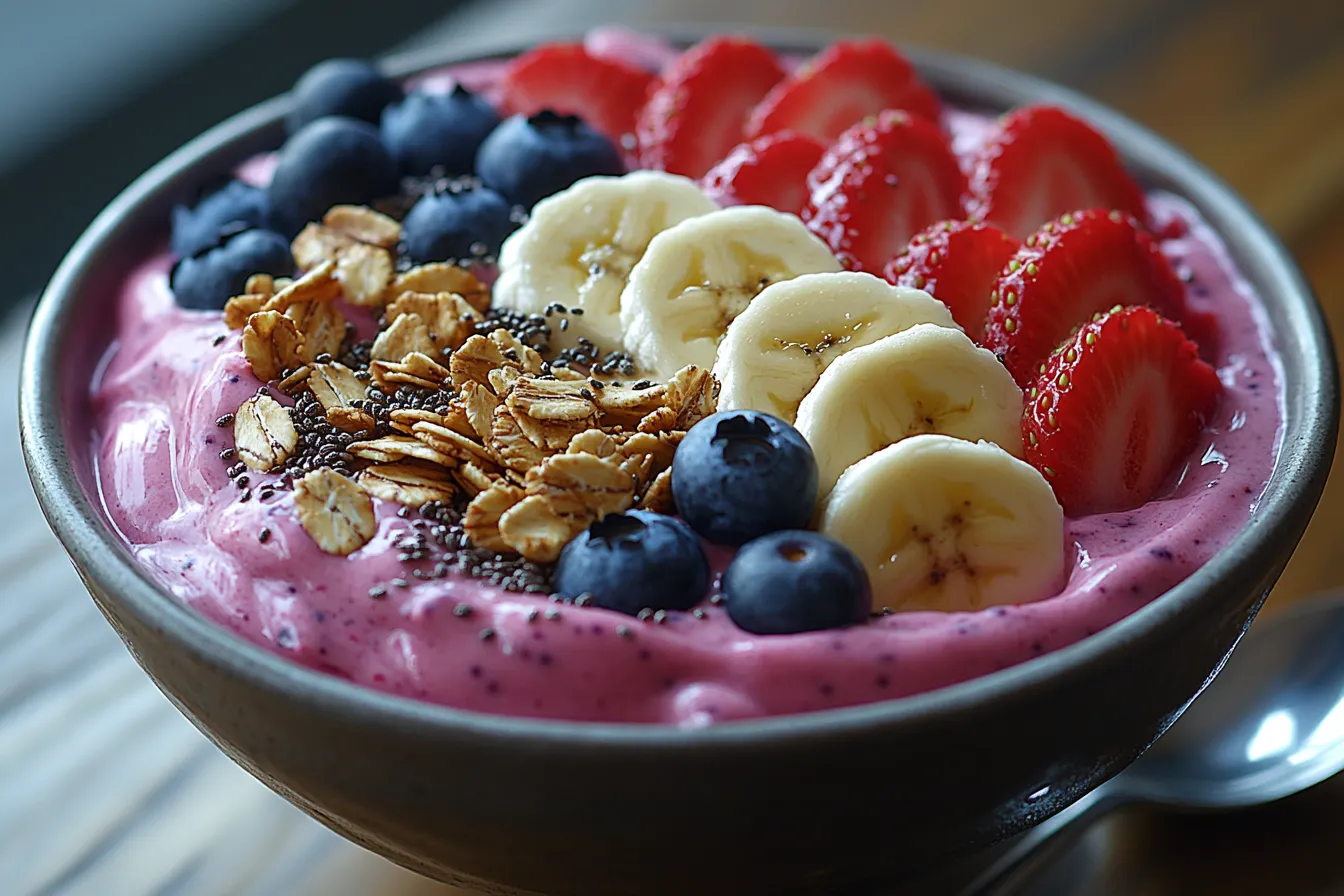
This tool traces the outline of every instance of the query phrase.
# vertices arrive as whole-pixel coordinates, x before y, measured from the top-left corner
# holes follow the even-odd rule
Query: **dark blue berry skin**
[[[222,187],[203,196],[194,206],[176,205],[172,213],[171,251],[180,258],[193,256],[219,244],[223,238],[234,233],[267,226],[268,210],[265,189],[232,179]]]
[[[242,294],[247,280],[252,274],[263,273],[279,276],[291,276],[294,267],[288,239],[276,233],[258,229],[243,232],[228,238],[220,246],[180,260],[173,270],[170,281],[177,303],[182,307],[199,310],[221,310],[230,297]]]
[[[413,264],[497,255],[503,241],[515,227],[511,214],[511,206],[498,193],[483,187],[427,195],[417,201],[403,221],[402,238],[406,257]]]
[[[752,410],[736,410],[714,413],[691,428],[676,449],[672,470],[672,491],[679,514],[697,533],[714,544],[739,545],[773,531],[805,528],[812,516],[818,492],[818,469],[810,447],[798,431],[779,418]]]
[[[396,171],[375,127],[364,122],[342,117],[329,117],[313,122],[291,137],[282,150],[267,193],[273,228],[292,238],[308,222],[320,219],[332,206],[339,204],[367,204],[380,197],[394,193],[399,185]]]
[[[582,178],[595,175],[620,175],[626,171],[618,149],[613,143],[577,118],[544,111],[530,117],[514,116],[504,121],[485,139],[476,157],[476,173],[485,183],[513,202],[528,208],[541,199],[564,190]]]
[[[488,102],[459,85],[448,95],[412,93],[401,102],[390,106],[383,112],[381,123],[382,138],[402,176],[420,176],[429,174],[433,168],[441,168],[446,176],[452,177],[472,173],[477,152],[481,144],[500,121],[498,114]]]
[[[869,582],[862,563],[848,548],[831,538],[816,532],[797,530],[771,533],[742,546],[723,575],[722,588],[729,616],[740,629],[757,634],[785,634],[839,628],[863,623],[870,616],[871,596]]]
[[[564,547],[555,569],[554,592],[571,599],[588,593],[596,606],[636,616],[641,610],[689,610],[703,599],[709,580],[709,566],[697,537],[676,518],[646,511],[635,510],[609,515],[591,526]]]
[[[330,59],[317,64],[300,77],[292,90],[293,106],[286,119],[287,134],[294,134],[313,121],[330,116],[345,116],[377,125],[385,107],[402,99],[404,92],[398,84],[386,78],[369,62],[353,59]]]

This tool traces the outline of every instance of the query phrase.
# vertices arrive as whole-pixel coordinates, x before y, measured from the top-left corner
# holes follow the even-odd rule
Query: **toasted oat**
[[[631,507],[635,498],[635,480],[615,462],[590,454],[558,454],[547,458],[541,465],[527,472],[527,495],[541,495],[554,513],[564,516],[583,517],[585,523]]]
[[[449,359],[449,366],[453,384],[460,390],[470,381],[489,387],[489,373],[504,364],[504,359],[497,345],[485,336],[476,335],[467,339],[459,349],[453,352]]]
[[[523,489],[503,482],[495,482],[477,494],[468,505],[463,517],[463,528],[475,546],[486,550],[507,551],[513,550],[503,539],[500,531],[501,517],[524,498]]]
[[[640,489],[648,485],[655,475],[670,463],[670,457],[666,458],[667,463],[663,463],[664,458],[661,443],[656,435],[637,432],[628,435],[619,446],[617,459],[621,468],[637,482]]]
[[[660,472],[643,494],[636,506],[640,509],[647,510],[658,513],[670,514],[676,511],[671,487],[671,468]]]
[[[418,352],[410,352],[401,362],[381,361],[373,361],[370,365],[370,374],[373,381],[383,392],[391,394],[401,385],[409,385],[431,390],[438,389],[445,384],[450,375],[448,370],[428,356]]]
[[[399,362],[414,351],[428,356],[436,353],[427,325],[417,314],[404,314],[395,318],[387,328],[381,331],[375,339],[371,349],[371,359],[378,361]]]
[[[276,380],[284,370],[301,367],[305,362],[302,336],[292,320],[278,311],[260,311],[250,316],[242,335],[242,346],[244,354],[257,378],[263,381]]]
[[[674,430],[677,425],[677,412],[671,408],[663,406],[656,409],[639,421],[637,428],[638,432],[655,434]]]
[[[280,391],[293,395],[297,389],[306,383],[312,372],[312,367],[306,364],[295,369],[277,383],[277,387]]]
[[[328,261],[334,262],[344,250],[353,245],[355,241],[347,235],[318,223],[310,223],[304,227],[291,243],[291,254],[300,269],[308,269]]]
[[[588,381],[589,377],[580,371],[564,366],[552,367],[551,373],[555,378],[564,381],[576,382],[581,381]]]
[[[244,288],[244,293],[262,295],[269,297],[277,291],[276,280],[271,274],[259,273],[249,276]]]
[[[347,447],[347,451],[354,456],[377,463],[391,463],[409,459],[420,460],[450,468],[458,464],[457,458],[434,449],[421,440],[409,436],[394,435],[352,443]]]
[[[542,462],[546,455],[544,451],[524,435],[515,418],[506,406],[501,404],[494,413],[490,440],[487,444],[492,453],[504,467],[523,473]]]
[[[401,237],[401,224],[394,219],[365,206],[347,205],[338,205],[331,208],[324,217],[323,224],[328,228],[357,242],[389,250],[395,248]]]
[[[419,422],[429,422],[444,426],[444,417],[436,412],[417,408],[399,408],[390,412],[389,419],[393,429],[410,435],[413,431],[413,426]]]
[[[359,379],[351,369],[337,362],[313,365],[307,380],[307,385],[324,409],[328,410],[340,406],[349,406],[355,401],[365,398],[367,391],[365,383]]]
[[[650,413],[664,406],[666,389],[662,384],[644,389],[636,389],[628,387],[608,387],[598,390],[592,390],[596,403],[602,414],[604,424],[609,426],[614,425],[633,426]]]
[[[600,429],[588,429],[574,436],[565,450],[570,454],[589,454],[602,458],[610,457],[617,453],[618,443],[612,436]]]
[[[493,416],[499,404],[498,400],[490,390],[478,383],[469,381],[462,388],[460,395],[466,419],[471,429],[483,444],[491,438]]]
[[[500,481],[498,474],[493,474],[471,462],[461,464],[452,471],[456,480],[466,493],[473,497],[490,488],[496,483]]]
[[[504,366],[489,372],[488,380],[490,388],[498,399],[506,399],[514,386],[524,375],[520,370],[510,366]]]
[[[296,327],[303,337],[302,358],[311,363],[320,354],[334,355],[339,352],[345,337],[346,319],[332,302],[308,302],[293,303],[283,313],[294,322]]]
[[[339,253],[336,274],[346,299],[352,304],[360,306],[375,306],[381,304],[388,285],[394,274],[394,262],[391,253],[385,249],[362,243],[353,243]]]
[[[352,480],[325,467],[309,473],[295,485],[295,502],[300,523],[322,551],[343,557],[365,545],[376,533],[377,523],[370,495],[363,490]]]
[[[237,455],[248,468],[261,472],[269,471],[284,462],[297,447],[298,435],[288,410],[268,395],[257,395],[242,403],[234,416],[234,435]]]
[[[255,293],[249,290],[246,294],[231,297],[226,303],[224,310],[224,323],[231,330],[243,328],[251,315],[261,310],[272,294],[268,292],[262,293]]]
[[[549,505],[545,497],[534,495],[525,498],[505,511],[498,521],[499,538],[508,546],[532,562],[546,563],[554,562],[565,545],[588,525],[588,521],[559,515]]]
[[[451,293],[461,296],[471,307],[483,314],[488,310],[490,303],[490,291],[469,271],[453,264],[441,263],[432,263],[412,268],[396,277],[388,291],[388,300],[394,300],[404,293],[409,292],[428,294]]]
[[[677,429],[687,430],[702,419],[715,412],[720,388],[718,381],[708,370],[693,366],[688,366],[676,372],[666,385],[666,405],[677,413]]]
[[[338,429],[350,433],[370,432],[375,429],[377,422],[373,415],[368,412],[349,407],[337,406],[326,411],[326,420]]]
[[[539,353],[525,345],[505,329],[500,328],[495,330],[489,335],[489,339],[496,345],[502,357],[504,366],[513,367],[525,373],[536,375],[543,374],[545,367],[544,362]]]
[[[473,333],[480,316],[462,297],[448,292],[429,294],[406,292],[390,304],[387,309],[388,320],[394,320],[402,315],[413,314],[424,322],[433,345],[441,351],[458,349]]]
[[[597,409],[591,397],[591,391],[578,383],[539,379],[525,375],[517,381],[509,392],[506,404],[515,412],[541,422],[558,422],[571,423],[581,421],[591,421],[596,424]]]
[[[372,496],[417,508],[432,501],[450,502],[457,491],[453,475],[443,468],[412,461],[399,463],[374,465],[363,469],[356,477],[360,486]]]
[[[303,302],[329,302],[341,297],[340,285],[335,278],[336,270],[335,263],[328,261],[319,264],[272,295],[262,307],[262,311],[284,311],[292,305]]]
[[[413,436],[438,452],[466,461],[492,463],[494,459],[485,448],[471,439],[447,427],[427,422],[417,422],[412,428]]]

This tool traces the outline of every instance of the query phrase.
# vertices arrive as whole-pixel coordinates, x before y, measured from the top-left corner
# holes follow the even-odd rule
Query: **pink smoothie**
[[[1158,221],[1181,220],[1186,235],[1162,242],[1162,249],[1188,278],[1191,306],[1216,313],[1219,323],[1216,364],[1226,393],[1169,495],[1133,511],[1067,520],[1071,567],[1062,593],[1034,603],[969,613],[903,612],[843,630],[780,637],[743,633],[707,595],[700,615],[673,612],[659,625],[600,609],[556,605],[543,595],[510,593],[464,576],[421,581],[412,571],[433,564],[406,562],[397,543],[415,536],[417,516],[399,517],[397,505],[375,500],[380,525],[375,539],[347,559],[323,554],[297,523],[291,490],[242,502],[218,452],[233,445],[231,429],[216,424],[260,387],[218,313],[177,309],[166,284],[171,258],[151,252],[121,289],[115,340],[92,390],[99,444],[98,482],[105,510],[138,559],[169,592],[224,627],[301,663],[376,689],[469,710],[560,719],[694,725],[850,705],[920,693],[1011,666],[1085,638],[1155,599],[1213,556],[1253,515],[1278,453],[1281,411],[1281,379],[1265,314],[1214,234],[1188,205],[1171,195],[1155,194],[1149,198]],[[959,153],[972,152],[986,126],[985,118],[953,112],[947,117]],[[463,80],[487,88],[494,68],[473,66]],[[275,476],[250,474],[253,493]],[[447,82],[442,73],[422,79],[433,87]],[[370,596],[371,589],[396,581],[383,596]],[[257,162],[250,171],[263,179],[267,166]],[[614,52],[628,45],[608,38]]]

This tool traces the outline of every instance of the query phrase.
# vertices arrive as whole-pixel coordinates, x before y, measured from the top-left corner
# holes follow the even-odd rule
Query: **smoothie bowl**
[[[1333,352],[1316,304],[1280,245],[1229,191],[1183,155],[1119,116],[1052,85],[964,60],[898,52],[875,41],[717,40],[683,45],[602,32],[583,44],[403,63],[393,84],[350,64],[318,70],[294,93],[224,123],[147,173],[101,216],[71,252],[40,303],[26,352],[21,413],[26,458],[44,510],[101,609],[160,688],[217,745],[268,785],[347,837],[422,873],[491,891],[557,894],[850,892],[899,882],[1024,829],[1127,765],[1162,733],[1225,659],[1289,557],[1325,482],[1338,418]]]

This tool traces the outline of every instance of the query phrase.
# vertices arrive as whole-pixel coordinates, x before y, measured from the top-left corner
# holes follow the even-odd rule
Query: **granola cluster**
[[[242,332],[242,351],[256,376],[303,402],[317,401],[340,442],[326,445],[294,485],[300,523],[324,552],[345,556],[366,544],[376,531],[372,496],[412,507],[463,504],[462,527],[474,547],[541,563],[553,562],[568,541],[602,516],[632,508],[671,512],[670,471],[675,448],[689,427],[714,411],[719,387],[708,371],[688,366],[664,383],[620,383],[568,365],[552,364],[506,329],[488,330],[490,292],[471,272],[450,264],[429,264],[397,273],[394,255],[401,227],[394,219],[366,207],[339,206],[300,233],[292,245],[296,263],[307,272],[293,281],[257,275],[225,306],[225,324]],[[237,457],[258,472],[279,471],[304,447],[291,410],[263,389],[233,415]],[[383,311],[373,343],[355,347],[355,332],[337,302]],[[339,461],[352,477],[319,462],[325,457]]]

